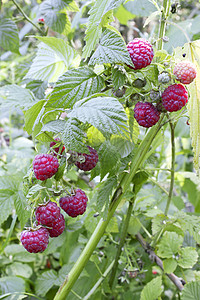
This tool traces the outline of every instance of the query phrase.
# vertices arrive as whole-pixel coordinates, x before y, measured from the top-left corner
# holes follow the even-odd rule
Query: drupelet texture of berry
[[[21,239],[22,244],[27,251],[31,253],[35,253],[42,252],[47,248],[49,240],[49,233],[47,229],[42,227],[36,230],[32,229],[23,231],[21,234]]]
[[[78,168],[85,171],[89,171],[93,169],[96,165],[98,161],[98,154],[96,150],[89,146],[87,146],[89,150],[90,154],[82,153],[78,153],[79,156],[84,156],[85,160],[85,161],[81,163],[82,162],[77,161],[75,164]]]
[[[78,217],[76,216],[81,215],[85,212],[87,205],[87,203],[88,199],[85,193],[81,189],[77,189],[73,192],[75,192],[75,195],[63,197],[59,199],[60,206],[69,216],[74,217]]]
[[[42,205],[38,206],[35,212],[35,216],[38,223],[42,225],[49,226],[51,227],[52,223],[54,223],[57,218],[59,218],[60,214],[60,209],[56,203],[51,201],[47,203]]]
[[[36,155],[33,161],[33,167],[34,173],[37,179],[43,181],[47,179],[52,177],[57,171],[59,166],[58,159],[55,157],[49,154],[40,154]]]
[[[188,101],[188,93],[185,87],[181,84],[173,84],[166,88],[162,94],[162,103],[164,107],[167,111],[172,112],[177,111],[181,109],[185,106]]]
[[[54,221],[51,225],[50,227],[52,228],[48,228],[48,230],[50,237],[57,237],[62,234],[65,228],[65,220],[63,215],[61,213],[58,218],[54,220]]]
[[[139,125],[147,128],[151,127],[157,123],[159,121],[160,115],[159,111],[155,108],[153,104],[148,102],[139,102],[135,105],[134,112],[134,116]]]
[[[132,61],[134,65],[134,68],[135,70],[144,68],[149,65],[150,65],[153,59],[154,55],[153,49],[151,44],[146,40],[141,38],[135,38],[134,40],[128,43],[127,48],[130,55]],[[131,68],[133,67],[128,66]]]
[[[177,63],[174,68],[173,73],[176,77],[177,80],[184,84],[190,84],[196,77],[197,72],[196,68],[194,64],[188,61],[182,61],[178,63]]]
[[[52,155],[57,156],[57,155],[59,152],[59,150],[60,152],[60,155],[64,152],[65,148],[65,146],[62,146],[62,150],[61,151],[60,150],[60,147],[58,147],[54,148],[52,147],[57,144],[55,143],[57,142],[51,142],[50,145],[51,148],[53,148],[53,151],[52,150]],[[61,140],[58,138],[53,139],[58,142]]]

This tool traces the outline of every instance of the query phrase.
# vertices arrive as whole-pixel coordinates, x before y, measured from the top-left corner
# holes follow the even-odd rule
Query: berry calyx
[[[38,206],[35,212],[35,216],[37,221],[39,224],[51,227],[52,223],[54,223],[57,218],[59,218],[60,214],[60,209],[56,203],[51,201],[47,203],[42,205]]]
[[[128,51],[130,55],[132,61],[134,65],[134,68],[135,70],[144,68],[149,65],[150,65],[153,59],[154,55],[153,49],[151,44],[146,40],[142,38],[135,38],[134,40],[128,43],[127,48]],[[128,67],[132,68],[131,66]]]
[[[195,65],[192,62],[188,61],[182,61],[178,63],[177,63],[174,68],[173,73],[178,81],[179,81],[184,84],[189,84],[196,78],[197,72]]]
[[[75,195],[68,196],[64,197],[61,197],[59,201],[60,205],[60,206],[69,216],[74,217],[78,217],[76,216],[81,215],[86,211],[87,203],[88,199],[85,193],[81,189],[77,189],[73,192],[75,192]]]
[[[40,228],[36,230],[32,229],[23,231],[21,234],[21,238],[20,239],[22,243],[22,244],[27,251],[31,253],[35,253],[42,252],[47,248],[49,240],[49,233],[47,229],[43,227]]]
[[[58,152],[59,154],[59,156],[64,152],[65,148],[65,146],[63,146],[61,151],[60,152],[60,147],[53,148],[55,147],[52,146],[54,146],[58,143],[54,142],[51,142],[50,144],[50,148],[52,148],[53,149],[52,154],[52,155],[57,156]],[[60,141],[60,138],[55,138],[54,140],[58,142]]]
[[[172,112],[177,111],[181,109],[185,106],[188,101],[188,93],[185,87],[181,84],[174,84],[167,87],[162,94],[162,103],[164,107],[167,111]]]
[[[85,160],[84,162],[76,161],[75,165],[80,169],[85,171],[89,171],[93,169],[96,165],[98,161],[98,154],[96,150],[89,146],[87,146],[89,150],[90,154],[82,153],[78,153],[78,156],[83,156]]]
[[[49,154],[40,154],[36,155],[33,161],[33,167],[34,173],[37,179],[43,181],[47,179],[52,177],[57,171],[59,166],[58,159],[55,157]]]
[[[159,121],[160,115],[159,111],[155,108],[153,104],[148,102],[139,102],[135,105],[134,112],[134,116],[139,125],[147,128],[151,127],[157,123]]]

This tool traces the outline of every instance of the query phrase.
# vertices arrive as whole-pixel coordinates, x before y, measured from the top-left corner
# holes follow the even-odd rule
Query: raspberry
[[[36,155],[33,161],[33,167],[34,173],[37,179],[44,181],[45,180],[52,177],[57,171],[59,166],[58,159],[55,157],[49,154],[40,154]]]
[[[147,127],[147,128],[151,127],[157,123],[160,117],[160,114],[153,104],[148,102],[139,102],[135,105],[134,112],[134,116],[140,126]]]
[[[51,154],[54,156],[57,156],[58,152],[59,154],[60,148],[61,147],[57,147],[52,149],[55,151]],[[56,142],[51,142],[50,145],[51,149],[55,144],[56,146]],[[60,154],[62,154],[65,149],[65,146],[63,146],[61,151]],[[58,142],[61,140],[58,138],[53,139]]]
[[[134,65],[134,69],[137,70],[137,69],[141,69],[151,64],[154,54],[152,46],[147,40],[140,38],[135,38],[134,40],[128,43],[127,48],[130,55],[132,61]],[[131,66],[128,67],[132,68]]]
[[[60,206],[69,216],[74,217],[78,217],[76,216],[81,215],[85,212],[87,205],[87,203],[88,199],[85,193],[81,189],[77,189],[75,192],[75,195],[63,197],[61,197],[59,201],[60,205]]]
[[[89,171],[95,167],[98,161],[98,155],[96,150],[89,146],[87,146],[89,150],[90,154],[82,153],[78,153],[79,156],[84,156],[85,160],[85,161],[81,163],[82,162],[77,161],[75,164],[78,168],[85,171]]]
[[[26,230],[21,233],[21,239],[22,244],[27,251],[31,253],[35,253],[42,252],[46,249],[49,241],[49,233],[47,229],[42,227],[36,230],[30,229],[31,230]]]
[[[170,75],[166,72],[162,72],[160,75],[159,73],[158,80],[160,83],[165,84],[169,82],[170,80]]]
[[[196,78],[196,74],[197,74],[196,68],[194,64],[188,61],[182,61],[178,63],[177,63],[174,68],[173,73],[176,77],[177,80],[184,84],[189,84]]]
[[[63,215],[61,213],[57,219],[55,219],[55,221],[48,227],[52,227],[47,229],[49,230],[48,231],[50,235],[51,238],[56,237],[62,234],[65,228],[65,220]]]
[[[55,202],[51,202],[51,201],[46,204],[38,206],[35,213],[36,219],[38,222],[40,224],[51,227],[52,223],[54,223],[57,218],[59,218],[60,214],[60,209]]]
[[[167,87],[162,94],[162,103],[164,107],[167,111],[172,112],[180,110],[181,108],[185,106],[188,101],[188,93],[185,87],[181,84],[174,84]]]

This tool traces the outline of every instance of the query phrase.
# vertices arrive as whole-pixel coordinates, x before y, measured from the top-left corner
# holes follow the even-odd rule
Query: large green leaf
[[[128,128],[127,123],[127,118],[122,105],[116,98],[110,97],[94,97],[87,101],[83,100],[79,101],[75,104],[73,109],[68,115],[69,117],[73,117],[78,119],[84,123],[88,122],[89,123],[98,129],[104,134],[109,133],[120,135],[128,134],[127,133]]]
[[[178,263],[182,268],[192,268],[194,266],[198,259],[198,254],[196,250],[194,248],[190,247],[184,247],[186,248],[182,248],[179,252],[179,256]]]
[[[26,111],[25,116],[25,128],[29,135],[30,134],[35,130],[36,125],[39,121],[38,120],[38,116],[41,112],[41,116],[44,111],[44,108],[45,100],[41,100],[34,105],[28,110]]]
[[[36,287],[36,294],[38,295],[45,296],[48,291],[55,285],[59,285],[58,278],[58,276],[56,272],[57,271],[51,270],[45,272],[41,275],[37,277],[36,284],[35,289]]]
[[[38,50],[35,58],[27,74],[26,74],[25,78],[30,78],[40,80],[45,80],[50,82],[54,82],[71,67],[78,67],[80,61],[80,57],[75,51],[68,43],[61,39],[53,37],[39,37],[38,35],[37,39],[43,42],[38,45]]]
[[[60,133],[60,132],[64,131],[66,122],[63,120],[55,120],[51,121],[45,124],[44,125],[41,130],[42,131],[44,132],[45,131],[56,133]]]
[[[106,29],[103,33],[101,38],[100,43],[95,52],[92,56],[89,62],[90,65],[108,63],[123,63],[134,66],[132,62],[125,43],[121,36],[117,33],[108,29]]]
[[[81,68],[70,70],[63,75],[58,81],[55,87],[50,96],[47,106],[68,108],[73,106],[75,102],[79,100],[101,91],[104,86],[104,82],[103,78],[95,73],[90,69],[86,67],[81,67]]]
[[[89,12],[90,15],[88,23],[88,28],[87,28],[85,40],[86,40],[86,44],[83,50],[83,57],[85,58],[89,57],[92,51],[98,43],[101,36],[102,31],[102,27],[107,25],[111,20],[112,22],[112,10],[118,7],[122,2],[123,4],[124,0],[97,0]]]
[[[157,251],[158,256],[165,258],[170,258],[177,253],[183,242],[183,237],[174,232],[168,232],[166,231],[163,236],[161,240],[158,245],[158,253]]]
[[[13,189],[9,189],[3,188],[5,189],[0,189],[0,212],[1,210],[0,217],[0,225],[7,219],[12,212],[13,208],[14,208],[13,197],[14,191],[11,190]],[[0,178],[3,180],[4,180],[4,178]]]
[[[0,43],[1,47],[5,50],[9,50],[12,52],[18,53],[19,55],[19,37],[17,27],[15,23],[10,19],[6,18],[0,18]]]
[[[0,88],[0,100],[1,106],[8,108],[11,107],[18,107],[27,109],[28,108],[33,105],[36,101],[36,100],[33,94],[30,90],[23,88],[14,84],[12,85],[6,85]]]
[[[197,282],[191,282],[185,285],[183,291],[182,290],[181,300],[199,300],[200,298],[200,281],[195,281]]]
[[[118,177],[114,176],[109,178],[98,188],[97,199],[97,208],[100,213],[101,211],[105,204],[105,208],[107,208],[109,203],[109,197],[112,193],[113,188],[117,185],[117,178]]]
[[[152,2],[154,1],[146,0],[135,0],[133,1],[127,1],[126,5],[125,3],[124,5],[125,9],[129,11],[131,13],[138,16],[149,16],[152,12],[156,11],[156,8]]]
[[[175,271],[175,270],[177,266],[177,261],[172,258],[167,259],[163,260],[163,264],[164,272],[169,274]]]
[[[119,70],[121,69],[116,67],[112,69],[112,80],[114,87],[115,91],[116,90],[123,86],[125,82],[126,78],[126,76],[124,72],[122,71],[124,70]]]
[[[163,289],[162,286],[162,277],[160,276],[156,278],[155,278],[146,284],[146,285],[142,291],[141,295],[140,300],[156,300],[161,294]]]
[[[24,298],[22,295],[24,294],[25,290],[25,281],[21,278],[19,278],[15,276],[7,276],[9,277],[4,277],[0,278],[0,285],[1,295],[7,294],[9,295],[5,298],[8,300],[18,300]],[[21,292],[21,298],[19,295]],[[15,294],[16,293],[18,294]]]

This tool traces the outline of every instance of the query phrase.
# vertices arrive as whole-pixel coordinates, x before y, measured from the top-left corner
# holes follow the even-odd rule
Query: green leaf
[[[14,191],[11,190],[13,189],[0,189],[0,212],[1,210],[0,217],[0,225],[6,220],[12,212],[12,211],[14,207],[13,197]],[[0,179],[2,180],[6,180],[4,179],[7,178],[8,181],[10,179],[6,177],[4,178],[1,177]]]
[[[98,43],[101,36],[102,31],[102,27],[107,25],[111,20],[112,22],[112,10],[118,7],[125,0],[97,0],[92,7],[89,12],[90,16],[88,22],[88,28],[87,28],[85,40],[86,40],[86,44],[83,50],[83,57],[85,58],[89,57],[92,51],[95,47],[97,43]]]
[[[114,15],[119,21],[122,25],[127,25],[127,22],[132,19],[134,19],[135,15],[126,10],[124,6],[122,4],[118,9],[114,14]]]
[[[115,136],[112,136],[110,141],[113,146],[117,149],[119,153],[122,158],[127,157],[133,150],[135,146],[134,145],[131,141],[126,139],[127,138],[117,136],[113,135]]]
[[[111,145],[110,141],[105,141],[101,146],[99,149],[98,153],[100,165],[100,169],[101,179],[103,179],[106,174],[109,173],[111,176],[115,174],[118,170],[120,166],[121,161],[120,160],[120,155],[116,148],[112,145]]]
[[[140,300],[156,300],[161,294],[163,289],[162,286],[162,280],[161,276],[155,278],[146,284],[146,285],[142,291],[141,295]]]
[[[35,287],[36,291],[36,294],[41,296],[45,296],[48,291],[55,285],[59,285],[57,272],[53,270],[51,270],[49,271],[43,272],[41,276],[40,274],[37,278]]]
[[[149,176],[147,172],[145,171],[138,171],[133,178],[132,182],[134,185],[134,193],[137,194],[142,187],[145,182],[147,181]]]
[[[7,257],[12,256],[14,261],[27,262],[33,262],[37,260],[37,257],[34,255],[26,251],[24,247],[22,245],[16,244],[9,244],[4,250],[5,254]]]
[[[100,43],[95,52],[92,56],[89,62],[90,65],[108,63],[124,63],[130,65],[134,67],[129,54],[125,43],[121,36],[115,32],[112,31],[108,29],[107,29],[103,32],[102,37]]]
[[[183,242],[183,237],[174,232],[168,232],[166,231],[160,241],[158,245],[158,250],[157,252],[158,256],[165,258],[170,258],[174,256],[172,255],[176,255]]]
[[[125,82],[126,78],[126,76],[123,71],[118,68],[116,68],[116,67],[112,69],[112,80],[114,87],[115,91],[116,90],[123,86]]]
[[[100,213],[105,205],[105,211],[108,207],[109,202],[109,198],[112,193],[113,188],[115,188],[117,184],[117,177],[115,176],[108,178],[105,182],[104,181],[98,189],[97,198],[97,209]]]
[[[165,273],[169,274],[175,271],[175,270],[177,266],[177,261],[172,258],[167,259],[163,260],[163,264],[164,270]]]
[[[200,298],[200,281],[195,281],[197,282],[191,282],[185,285],[183,291],[182,290],[181,300],[199,300]]]
[[[149,16],[152,12],[156,11],[156,8],[152,2],[153,1],[147,0],[135,0],[133,1],[129,1],[125,4],[124,5],[125,9],[129,11],[131,13],[138,16]]]
[[[14,85],[6,85],[0,88],[0,101],[1,105],[3,108],[18,107],[27,109],[28,108],[37,102],[36,101],[36,100],[33,93],[29,90],[13,84]]]
[[[115,217],[111,218],[111,219],[106,229],[106,232],[113,233],[118,233],[119,231],[117,219],[118,218]]]
[[[133,109],[129,108],[126,108],[126,112],[128,117],[128,121],[130,130],[130,136],[134,143],[136,144],[138,140],[138,137],[140,132],[139,125],[134,117],[134,113]]]
[[[63,120],[53,120],[55,121],[51,121],[45,124],[44,125],[41,130],[42,131],[44,132],[45,131],[56,133],[59,133],[64,131],[66,122]]]
[[[30,276],[31,276],[33,272],[31,267],[27,264],[22,263],[18,262],[13,262],[13,263],[9,265],[6,269],[6,274],[9,276],[13,276],[11,275],[17,276],[21,276],[25,278],[30,278]]]
[[[105,140],[105,138],[101,132],[96,128],[92,126],[87,130],[87,137],[89,145],[96,147],[94,146],[100,146]]]
[[[67,72],[61,77],[59,79],[53,91],[50,96],[47,106],[56,107],[68,108],[73,106],[75,102],[79,100],[101,91],[104,86],[104,82],[103,78],[95,73],[90,69],[86,67],[82,67],[80,68],[71,70]]]
[[[39,37],[38,35],[37,39],[43,42],[39,44],[37,53],[29,70],[25,77],[26,78],[30,78],[40,80],[45,80],[51,82],[56,82],[59,77],[63,74],[70,68],[74,67],[78,67],[80,61],[80,57],[72,47],[68,45],[68,43],[61,39],[53,37]]]
[[[120,102],[116,98],[110,97],[95,97],[87,101],[83,100],[78,101],[74,106],[73,110],[68,114],[69,117],[78,118],[81,122],[85,123],[87,122],[95,127],[100,130],[103,134],[108,133],[116,134],[121,135],[127,134],[127,130],[128,128],[126,123],[127,119],[124,109]]]
[[[82,130],[80,126],[80,122],[77,119],[73,118],[69,118],[65,124],[64,131],[63,129],[62,136],[62,140],[68,149],[72,150],[73,151],[81,152],[88,151],[87,147],[85,145],[85,134]]]
[[[131,235],[134,236],[139,232],[141,228],[141,224],[138,221],[137,217],[133,216],[131,216],[130,221],[129,223],[127,232]]]
[[[6,18],[0,18],[0,43],[1,47],[5,50],[9,50],[12,52],[19,54],[19,37],[17,27],[15,23],[10,19]]]
[[[46,90],[48,85],[46,81],[36,80],[31,80],[26,84],[26,88],[32,91],[37,98],[40,99],[46,98],[45,97],[45,90]]]
[[[40,113],[42,115],[44,111],[44,105],[46,101],[45,100],[41,100],[34,105],[28,110],[26,111],[25,116],[25,128],[28,134],[30,134],[36,129],[37,132],[37,128],[35,128],[38,123],[41,116],[40,117]]]
[[[16,293],[21,293],[22,296],[25,292],[25,281],[21,278],[19,278],[15,276],[7,276],[9,277],[4,277],[0,278],[0,287],[1,295],[8,294],[12,293],[11,294],[10,296],[6,297],[6,299],[19,300],[20,298],[23,299],[18,295],[20,294],[13,294]]]
[[[179,256],[180,254],[178,261],[178,265],[182,267],[183,268],[192,268],[197,262],[198,258],[198,254],[196,250],[194,248],[190,247],[184,247],[186,248],[182,248],[179,252]]]
[[[18,184],[16,188],[17,188],[14,197],[14,203],[17,215],[21,224],[22,229],[31,215],[31,211],[28,211],[27,208],[27,204],[26,199],[23,193],[22,188],[22,183]]]

